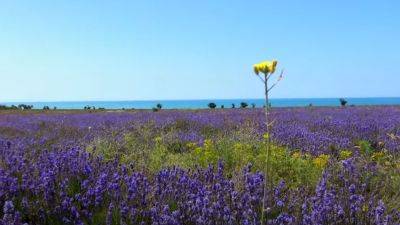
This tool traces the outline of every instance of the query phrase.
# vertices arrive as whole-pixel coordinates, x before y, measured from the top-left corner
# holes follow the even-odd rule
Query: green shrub
[[[245,108],[249,105],[245,102],[241,102],[240,105],[241,108]]]
[[[374,151],[374,150],[371,145],[368,141],[360,141],[358,142],[358,146],[359,148],[361,153],[365,155],[371,155]]]
[[[252,171],[263,171],[266,160],[266,143],[262,141],[235,141],[229,138],[220,138],[216,140],[206,139],[203,145],[189,142],[184,143],[177,140],[174,147],[162,136],[154,137],[143,128],[141,134],[129,133],[125,135],[123,143],[117,144],[116,142],[103,140],[97,140],[88,151],[103,156],[105,160],[112,160],[117,159],[124,163],[133,165],[134,169],[154,173],[165,167],[179,166],[185,168],[194,168],[197,166],[206,167],[209,165],[217,165],[218,161],[223,161],[228,174],[234,175],[240,173],[245,166],[252,164]],[[301,155],[298,153],[293,153],[282,147],[271,145],[270,161],[271,177],[274,183],[284,179],[290,181],[288,185],[296,187],[302,184],[306,184],[311,186],[316,183],[327,163],[328,158],[323,155],[316,158],[306,155]]]
[[[212,102],[208,104],[208,107],[212,109],[216,108],[217,105],[214,103]]]
[[[345,107],[343,106],[346,106],[347,102],[348,101],[343,98],[341,98],[339,99],[341,106]]]

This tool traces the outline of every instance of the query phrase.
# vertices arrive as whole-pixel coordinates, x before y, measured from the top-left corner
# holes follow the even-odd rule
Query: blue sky
[[[279,62],[278,66],[286,70],[285,78],[272,94],[272,98],[315,97],[400,97],[400,1],[248,1],[238,0],[214,1],[163,1],[53,1],[7,0],[0,3],[0,101],[42,101],[184,99],[245,98],[263,98],[263,86],[252,72],[252,65],[262,60],[276,58]]]

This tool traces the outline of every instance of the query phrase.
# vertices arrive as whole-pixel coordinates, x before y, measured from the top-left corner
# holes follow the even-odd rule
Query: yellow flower
[[[234,145],[234,149],[241,149],[243,145],[241,144],[243,143],[235,143]]]
[[[324,168],[328,162],[329,158],[329,155],[323,154],[321,154],[321,155],[314,159],[313,161],[316,166],[320,168]]]
[[[269,133],[265,133],[263,136],[264,139],[268,140],[269,138]]]
[[[253,66],[253,67],[255,74],[259,75],[260,70],[259,69],[258,65],[256,64],[254,65]]]
[[[210,149],[213,145],[213,141],[211,139],[207,139],[205,140],[204,141],[204,147],[208,149],[209,147]]]
[[[277,61],[275,60],[271,61],[264,61],[257,64],[253,65],[254,72],[258,75],[260,72],[266,74],[270,73],[274,73],[277,65]]]
[[[352,156],[352,152],[347,150],[342,150],[344,151],[340,151],[340,159],[343,160],[350,158]]]
[[[301,153],[297,152],[294,152],[292,155],[293,158],[301,158]]]
[[[200,155],[202,152],[202,148],[200,147],[196,147],[194,150],[195,154]]]
[[[197,146],[197,144],[193,142],[190,142],[186,144],[186,147],[189,149],[195,149]]]
[[[381,159],[385,156],[385,153],[383,152],[374,152],[371,157],[373,159],[371,160],[377,161]]]

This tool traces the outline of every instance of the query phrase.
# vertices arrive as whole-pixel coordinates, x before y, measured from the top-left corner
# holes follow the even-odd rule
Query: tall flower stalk
[[[272,90],[283,77],[283,69],[280,75],[277,80],[273,85],[269,86],[268,82],[271,77],[275,72],[277,64],[276,59],[271,61],[264,61],[254,65],[253,68],[255,73],[260,79],[263,83],[265,87],[265,115],[266,123],[265,121],[267,131],[265,136],[264,136],[267,142],[265,170],[265,178],[263,190],[262,210],[261,219],[261,223],[263,223],[265,219],[266,210],[265,205],[267,197],[267,188],[269,180],[269,176],[270,144],[270,129],[271,123],[269,117],[269,106],[270,108],[269,95],[270,91]]]

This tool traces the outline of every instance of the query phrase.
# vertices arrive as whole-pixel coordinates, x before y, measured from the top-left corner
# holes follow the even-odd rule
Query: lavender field
[[[273,124],[270,134],[266,134],[264,111],[260,109],[169,110],[151,111],[6,111],[0,112],[0,203],[3,207],[0,224],[278,224],[400,224],[400,106],[375,107],[279,108],[271,111]],[[271,165],[265,204],[267,208],[265,221],[261,221],[264,175],[266,136],[270,136],[272,141]]]

